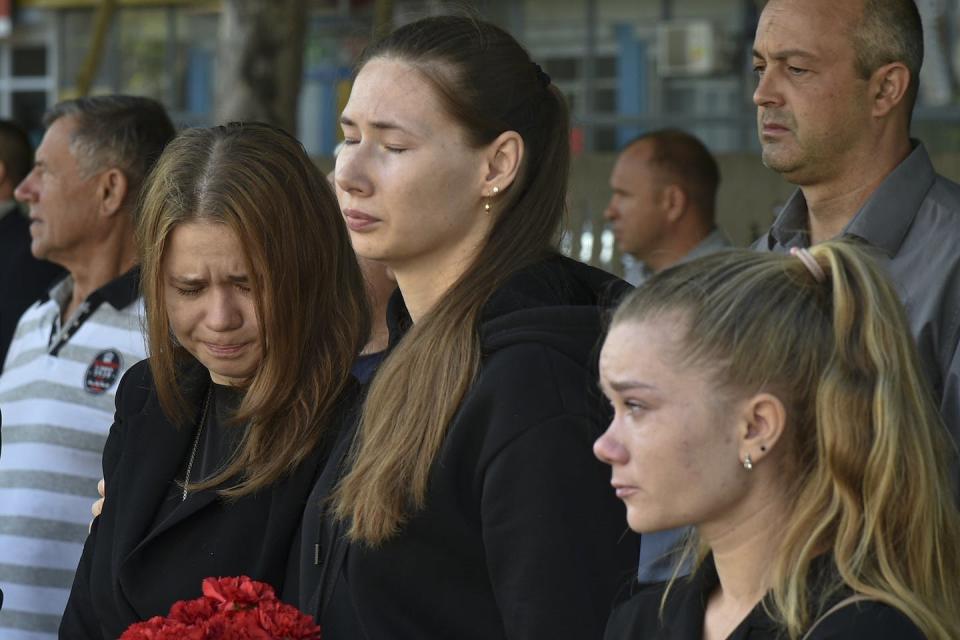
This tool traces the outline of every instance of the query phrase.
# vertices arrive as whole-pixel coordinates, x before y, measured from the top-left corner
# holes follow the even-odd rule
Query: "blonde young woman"
[[[204,577],[246,575],[284,590],[291,547],[298,532],[305,503],[339,426],[347,424],[359,391],[349,369],[369,333],[363,279],[331,188],[293,137],[267,125],[250,123],[184,131],[168,146],[145,185],[140,207],[138,238],[151,358],[132,367],[118,388],[116,417],[102,457],[108,496],[87,540],[61,627],[61,638],[117,638],[131,623],[166,613],[176,600],[198,597]]]
[[[327,640],[398,638],[516,639],[600,638],[616,588],[636,570],[638,542],[624,531],[623,508],[607,490],[604,466],[592,458],[591,443],[601,433],[605,412],[595,384],[596,351],[604,309],[625,285],[611,276],[559,256],[554,248],[563,214],[569,159],[569,122],[562,94],[511,36],[491,24],[458,16],[423,19],[401,28],[366,52],[341,119],[346,144],[337,159],[335,177],[338,196],[357,254],[387,264],[400,287],[388,311],[392,349],[370,386],[359,424],[342,442],[317,485],[304,518],[301,588],[302,606],[317,614]]]
[[[854,245],[829,242],[792,256],[738,251],[705,258],[662,273],[627,298],[616,312],[600,358],[601,385],[615,408],[615,418],[595,445],[596,455],[612,467],[612,487],[627,507],[629,527],[639,533],[693,524],[700,542],[696,570],[691,577],[642,588],[614,611],[606,631],[606,639],[730,640],[781,638],[813,640],[955,639],[960,637],[960,522],[947,478],[948,459],[953,453],[928,388],[897,296],[877,265]]]

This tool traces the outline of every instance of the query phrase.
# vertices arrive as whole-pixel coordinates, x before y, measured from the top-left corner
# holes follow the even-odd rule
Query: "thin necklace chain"
[[[208,388],[208,392],[206,395],[200,421],[198,425],[197,430],[185,474],[184,485],[182,496],[182,501],[186,500],[188,493],[188,488],[192,467],[194,462],[203,428],[206,421],[209,404],[213,389],[212,383]]]

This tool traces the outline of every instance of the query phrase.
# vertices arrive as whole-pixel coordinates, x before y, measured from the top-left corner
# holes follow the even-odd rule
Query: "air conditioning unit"
[[[684,21],[682,22],[662,22],[657,27],[657,67],[659,75],[666,77],[675,76],[686,76],[707,75],[726,70],[728,61],[723,54],[723,42],[716,26],[709,21]]]

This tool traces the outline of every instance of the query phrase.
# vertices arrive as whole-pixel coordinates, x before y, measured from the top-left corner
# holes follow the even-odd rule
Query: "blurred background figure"
[[[20,316],[27,307],[41,297],[56,278],[66,273],[61,267],[45,260],[39,260],[32,255],[30,248],[31,241],[28,221],[13,197],[14,189],[31,169],[33,162],[33,151],[26,133],[18,124],[8,120],[0,120],[0,371],[2,371],[6,352]]]
[[[643,134],[627,145],[618,158],[610,178],[611,199],[603,215],[612,226],[619,249],[636,260],[624,275],[634,285],[642,283],[649,276],[674,264],[730,247],[730,241],[715,224],[716,196],[721,176],[717,162],[702,142],[691,134],[675,129],[664,129]]]
[[[150,98],[114,95],[60,102],[46,116],[47,130],[37,151],[34,167],[14,191],[17,198],[29,206],[32,255],[58,263],[70,273],[51,289],[48,296],[26,310],[18,323],[0,382],[0,407],[3,411],[5,451],[0,463],[0,579],[6,602],[0,614],[0,634],[5,640],[54,638],[87,532],[90,502],[97,496],[96,485],[101,475],[101,454],[114,413],[114,394],[123,372],[146,355],[134,245],[134,208],[141,183],[175,131],[162,105]]]

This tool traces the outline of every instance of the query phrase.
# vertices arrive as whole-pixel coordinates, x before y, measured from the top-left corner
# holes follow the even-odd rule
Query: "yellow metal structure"
[[[20,7],[47,9],[66,9],[89,8],[98,8],[110,0],[17,0],[16,4]],[[117,8],[130,7],[184,6],[213,7],[219,7],[221,3],[219,0],[114,0],[110,4],[115,4]]]

